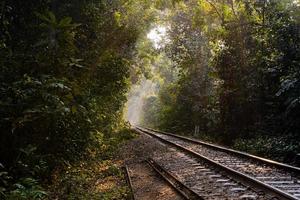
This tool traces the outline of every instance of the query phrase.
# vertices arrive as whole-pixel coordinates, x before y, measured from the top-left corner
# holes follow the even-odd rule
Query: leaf
[[[71,108],[71,110],[73,114],[77,112],[77,107],[73,105]]]
[[[71,26],[72,18],[70,17],[67,17],[63,18],[61,21],[60,19],[59,25],[60,27],[64,27]]]
[[[6,175],[8,175],[8,172],[3,171],[5,172],[0,172],[0,177]]]
[[[70,63],[69,65],[72,67],[80,68],[81,69],[85,68],[85,66],[75,63]]]
[[[66,113],[70,113],[71,109],[70,111],[70,108],[65,108],[62,110]]]
[[[21,152],[25,153],[27,156],[31,154],[37,150],[37,147],[30,145],[28,145],[25,149],[21,148],[20,151]]]
[[[116,22],[119,27],[121,26],[121,20],[122,16],[120,12],[116,11],[114,14],[114,17]]]
[[[50,24],[55,24],[56,22],[56,18],[53,12],[49,11],[45,14],[42,14],[38,12],[35,12],[35,15],[40,19],[44,21],[49,23]]]
[[[292,80],[288,79],[286,80],[285,80],[281,83],[281,87],[280,89],[276,94],[276,96],[280,96],[281,95],[292,88],[294,88],[296,84],[298,81],[297,79]]]
[[[19,189],[25,189],[25,188],[22,184],[18,183],[14,184],[15,187]]]
[[[298,106],[300,105],[300,98],[297,98],[292,101],[291,102],[287,108],[286,111],[286,113],[289,113]]]
[[[51,85],[50,83],[48,87],[50,88],[54,88],[68,91],[72,91],[70,90],[72,89],[62,83],[51,83]]]
[[[219,77],[217,72],[212,72],[212,71],[208,73],[208,76],[212,78],[218,79]]]
[[[48,193],[42,190],[35,190],[34,193],[34,197],[33,195],[34,199],[38,199],[39,197],[39,199],[43,197],[48,195]]]
[[[50,21],[50,22],[55,23],[56,23],[56,17],[53,12],[49,11],[47,12],[49,13],[47,13],[49,17]]]
[[[71,63],[70,61],[69,66],[79,68],[81,69],[86,67],[78,63],[83,61],[83,59],[78,59],[72,58],[70,59]]]

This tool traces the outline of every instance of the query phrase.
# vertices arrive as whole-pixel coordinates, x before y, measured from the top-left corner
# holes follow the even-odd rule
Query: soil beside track
[[[134,195],[136,200],[157,200],[155,199],[164,200],[182,200],[183,198],[167,183],[153,170],[145,160],[150,157],[157,155],[160,155],[167,151],[167,147],[163,144],[157,140],[146,135],[142,134],[135,139],[130,141],[125,144],[120,148],[119,153],[120,159],[124,160],[124,164],[126,164],[128,168],[129,174],[131,178],[133,190]]]

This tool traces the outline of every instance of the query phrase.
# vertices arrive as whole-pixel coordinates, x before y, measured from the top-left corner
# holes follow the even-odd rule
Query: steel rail
[[[133,191],[132,181],[129,173],[128,167],[126,164],[123,168],[125,175],[126,181],[128,185],[130,192],[130,198],[131,200],[135,200],[136,199]]]
[[[162,138],[148,130],[137,127],[136,126],[136,131],[147,134],[156,138],[165,143],[175,147],[180,150],[187,153],[192,156],[196,158],[200,159],[209,164],[225,172],[230,176],[248,186],[253,188],[256,191],[260,191],[262,190],[268,194],[276,197],[282,200],[298,200],[295,197],[278,189],[273,187],[270,185],[256,179],[252,177],[237,171],[226,166],[222,164],[216,162],[211,159],[204,156],[198,153],[193,151],[186,148],[185,147]]]
[[[245,158],[249,159],[249,158],[253,160],[262,162],[262,163],[271,165],[277,168],[291,171],[299,175],[300,175],[300,169],[299,167],[295,167],[287,164],[282,163],[268,159],[253,155],[243,152],[231,149],[217,145],[212,144],[198,140],[191,138],[183,136],[177,135],[170,133],[162,131],[155,130],[153,129],[147,128],[135,127],[137,128],[149,130],[157,133],[166,135],[174,137],[180,139],[197,144],[205,146],[221,151],[225,152],[244,157]]]
[[[166,170],[156,162],[152,159],[150,157],[147,161],[150,166],[167,182],[183,197],[188,200],[203,200],[203,198],[196,193],[181,182],[174,176]]]

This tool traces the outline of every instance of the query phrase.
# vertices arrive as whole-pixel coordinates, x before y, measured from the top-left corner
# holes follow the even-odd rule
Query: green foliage
[[[233,146],[233,140],[240,140],[241,146],[256,146],[255,142],[249,144],[243,143],[244,139],[262,137],[258,144],[269,141],[265,138],[272,136],[276,138],[287,136],[293,141],[299,142],[299,109],[300,103],[299,58],[299,5],[291,1],[261,1],[257,3],[250,1],[207,1],[203,0],[179,1],[146,0],[128,1],[88,0],[84,1],[48,0],[28,1],[17,0],[0,2],[0,142],[1,173],[0,192],[1,197],[16,199],[42,199],[46,194],[40,184],[40,180],[49,178],[50,173],[67,163],[71,165],[90,156],[105,159],[111,158],[117,145],[124,140],[131,138],[131,134],[116,132],[124,127],[123,113],[126,94],[132,82],[137,82],[141,74],[159,83],[156,89],[160,88],[159,96],[147,98],[144,108],[145,113],[143,124],[181,132],[186,131],[192,132],[195,126],[201,126],[199,134]],[[147,32],[154,23],[166,25],[168,29],[168,38],[164,48],[155,49],[152,43],[147,40]],[[286,151],[296,152],[299,146],[285,142],[282,146],[276,143],[268,149],[279,146],[283,153],[274,149],[282,157],[287,157]],[[116,197],[123,198],[124,188],[103,195],[103,199]],[[91,171],[69,178],[76,184],[90,176]],[[108,176],[120,176],[117,168],[111,166],[107,172]],[[81,187],[80,194],[85,190]],[[67,188],[63,193],[69,193]]]
[[[294,160],[297,151],[298,153],[300,149],[300,147],[299,143],[290,136],[272,137],[259,136],[249,140],[241,139],[235,141],[234,147],[239,150],[262,156],[269,158],[275,159],[279,161],[285,162],[292,163],[296,160]]]
[[[121,169],[119,164],[114,159],[119,146],[125,141],[136,136],[134,132],[126,127],[117,132],[114,132],[114,136],[107,140],[103,138],[103,134],[98,133],[98,137],[93,140],[94,142],[98,141],[98,146],[91,142],[86,151],[87,155],[85,160],[81,160],[74,163],[66,163],[62,168],[58,168],[56,172],[54,172],[55,176],[51,185],[49,185],[50,194],[48,198],[53,199],[57,198],[74,199],[128,199],[129,195],[129,189],[126,185],[124,174]]]
[[[0,170],[1,168],[0,175],[0,196],[3,200],[6,196],[7,189],[9,186],[9,182],[12,178],[7,171],[4,170],[4,166],[1,165],[0,168],[1,166]]]
[[[5,196],[6,199],[11,200],[20,200],[25,199],[23,200],[31,199],[35,200],[40,199],[44,199],[47,195],[47,194],[41,186],[40,187],[37,180],[30,178],[23,178],[19,180],[13,185],[13,189],[14,188],[7,196]]]
[[[262,148],[269,142],[268,138],[280,139],[288,137],[292,142],[299,143],[299,104],[299,68],[299,46],[300,42],[299,25],[299,4],[294,1],[219,1],[194,0],[190,1],[176,1],[167,18],[162,19],[170,28],[168,35],[170,41],[163,50],[173,64],[167,68],[177,68],[179,73],[177,79],[172,81],[172,83],[166,82],[162,85],[157,99],[145,101],[145,118],[143,124],[158,128],[175,132],[193,133],[196,125],[201,128],[198,137],[203,138],[207,137],[227,145],[234,145],[235,140],[244,141],[251,139],[251,143],[244,145],[263,150],[258,153],[273,151],[273,157],[283,160],[291,161],[287,152],[291,151],[293,155],[298,151],[297,147],[286,142],[266,148]],[[159,73],[163,80],[166,76],[162,73]],[[256,138],[259,142],[255,143]]]
[[[4,181],[0,186],[2,196],[15,199],[39,199],[45,195],[40,185],[41,180],[48,180],[52,171],[65,163],[72,163],[85,158],[87,154],[87,149],[100,149],[104,152],[97,152],[98,157],[108,157],[111,150],[120,143],[121,138],[116,136],[112,133],[124,126],[123,118],[123,110],[127,91],[130,86],[130,72],[137,70],[132,67],[134,46],[137,39],[147,26],[144,22],[144,16],[149,22],[153,17],[151,10],[153,2],[142,9],[136,10],[132,9],[139,5],[136,1],[131,2],[89,1],[65,1],[51,0],[25,1],[17,0],[15,1],[1,1],[0,6],[0,125],[1,132],[0,161],[4,167]],[[136,15],[142,16],[134,19]]]

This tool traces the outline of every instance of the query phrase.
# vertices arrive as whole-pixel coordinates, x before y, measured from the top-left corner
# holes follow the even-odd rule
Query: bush
[[[239,139],[235,141],[234,148],[243,151],[272,159],[283,162],[293,163],[295,158],[296,154],[300,152],[300,145],[298,141],[293,140],[290,136],[274,137],[259,136],[248,140],[244,139]]]

